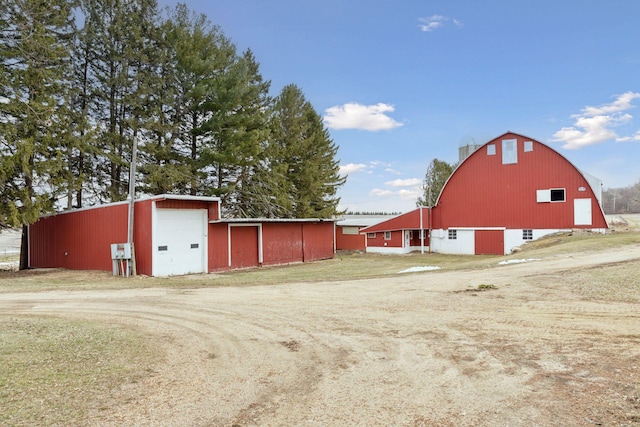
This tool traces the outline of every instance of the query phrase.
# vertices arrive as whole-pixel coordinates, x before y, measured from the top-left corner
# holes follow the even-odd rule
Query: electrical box
[[[131,259],[131,248],[130,244],[126,243],[118,243],[114,244],[111,244],[111,254],[112,260]]]
[[[120,275],[128,277],[131,272],[131,245],[128,243],[117,243],[115,244],[111,244],[111,253],[113,272],[113,276],[120,276]]]

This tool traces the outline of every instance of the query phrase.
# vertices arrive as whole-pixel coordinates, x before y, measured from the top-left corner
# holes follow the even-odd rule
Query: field
[[[106,273],[56,270],[0,273],[0,425],[13,425],[314,426],[375,425],[414,426],[633,426],[640,425],[640,235],[633,217],[617,231],[606,235],[568,234],[543,239],[508,257],[458,257],[437,255],[381,256],[342,253],[334,260],[301,265],[165,279],[147,278],[114,278]],[[411,267],[440,267],[431,271],[399,273]]]

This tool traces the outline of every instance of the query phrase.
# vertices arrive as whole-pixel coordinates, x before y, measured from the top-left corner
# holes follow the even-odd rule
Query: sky
[[[459,146],[471,143],[482,144],[507,132],[515,132],[551,146],[581,170],[602,179],[604,189],[628,186],[640,181],[640,0],[537,0],[533,1],[433,0],[184,0],[192,11],[205,14],[242,52],[250,48],[259,64],[263,78],[271,81],[270,95],[277,96],[284,86],[295,83],[321,116],[337,147],[341,173],[348,177],[338,193],[341,209],[364,212],[403,212],[414,209],[428,165],[434,159],[457,163]],[[173,0],[161,0],[161,6],[177,4]]]

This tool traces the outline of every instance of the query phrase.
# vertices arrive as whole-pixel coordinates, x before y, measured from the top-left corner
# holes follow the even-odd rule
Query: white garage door
[[[206,272],[205,253],[206,237],[207,211],[198,209],[157,209],[156,214],[155,239],[153,251],[154,276],[164,276]]]

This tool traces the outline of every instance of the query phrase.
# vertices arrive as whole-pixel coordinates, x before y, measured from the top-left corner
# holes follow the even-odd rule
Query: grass
[[[72,420],[76,423],[84,418],[88,410],[107,408],[110,402],[95,400],[92,396],[115,396],[122,385],[135,381],[147,373],[158,357],[151,340],[130,330],[91,322],[42,317],[15,317],[0,317],[0,409],[0,425],[68,425]]]
[[[571,290],[589,299],[636,303],[640,303],[640,262],[636,260],[627,262],[609,264],[578,271],[573,271],[564,277],[568,284]]]

